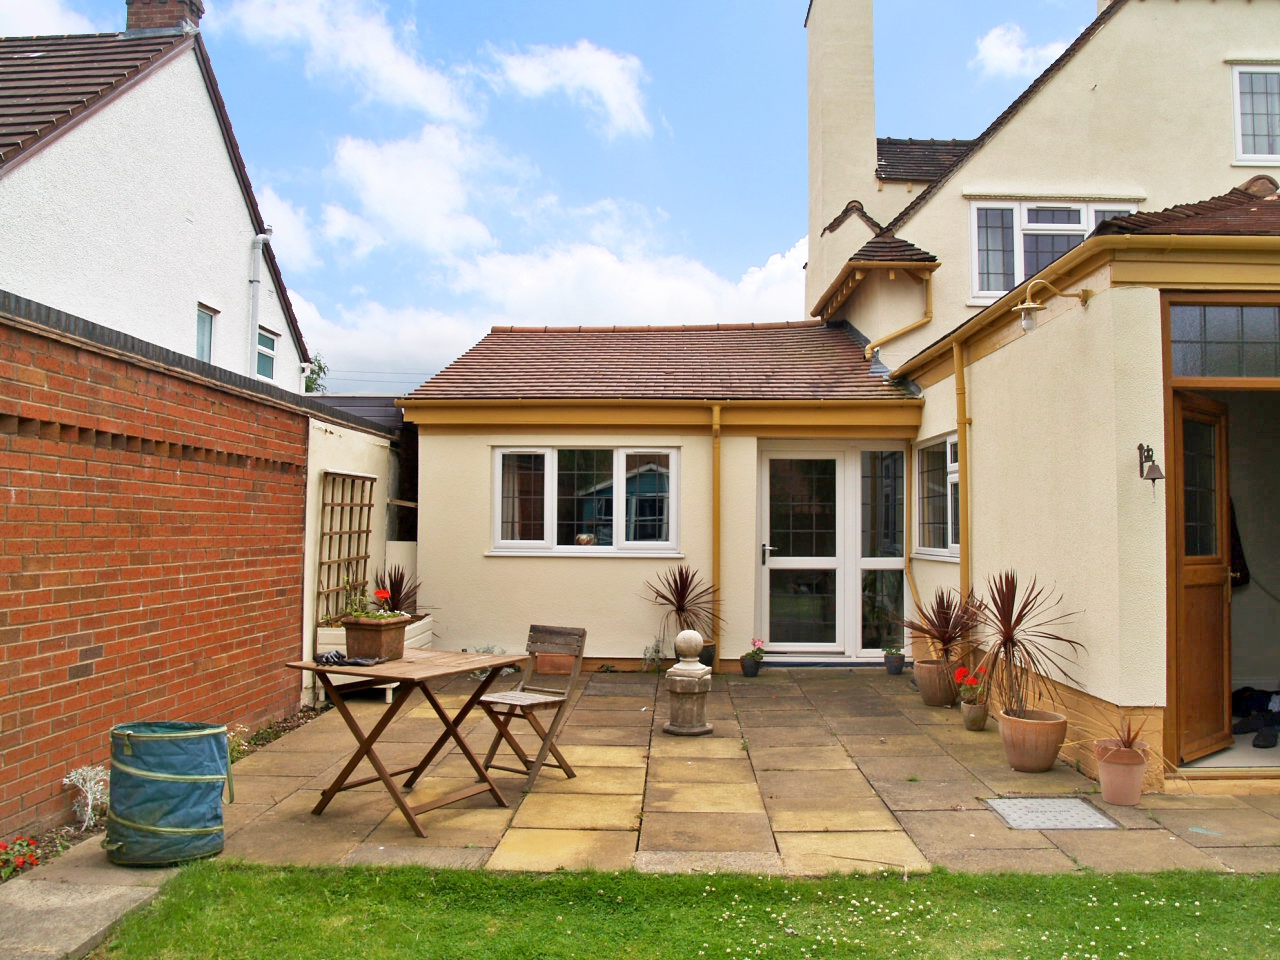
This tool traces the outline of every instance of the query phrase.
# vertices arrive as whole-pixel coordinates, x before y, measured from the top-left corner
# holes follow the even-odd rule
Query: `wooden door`
[[[1172,758],[1180,764],[1232,746],[1230,702],[1230,544],[1226,407],[1194,394],[1174,393],[1174,520],[1171,529],[1174,562],[1176,615],[1170,653]]]

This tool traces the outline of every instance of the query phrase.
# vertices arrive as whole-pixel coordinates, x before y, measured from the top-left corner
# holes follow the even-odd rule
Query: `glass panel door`
[[[841,534],[839,505],[840,465],[837,457],[777,457],[767,458],[766,540],[761,546],[761,563],[764,570],[766,639],[771,649],[793,652],[809,651],[836,654],[844,652],[840,619],[842,604],[840,585]]]

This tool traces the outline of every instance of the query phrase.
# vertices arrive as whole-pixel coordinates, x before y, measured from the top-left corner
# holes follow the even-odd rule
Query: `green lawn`
[[[416,869],[275,869],[209,861],[190,866],[168,885],[151,908],[128,919],[95,958],[162,960],[185,958],[312,960],[415,958],[546,960],[565,958],[796,958],[933,958],[1067,960],[1079,958],[1259,958],[1280,956],[1280,876],[1173,873],[1157,875],[981,876],[938,873],[908,880],[895,876],[789,880],[751,877],[596,874],[510,875]]]

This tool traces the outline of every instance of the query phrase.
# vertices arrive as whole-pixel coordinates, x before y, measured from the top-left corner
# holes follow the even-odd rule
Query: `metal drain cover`
[[[1045,830],[1088,829],[1118,829],[1117,824],[1087,801],[1076,798],[1012,798],[1008,799],[992,799],[985,801],[1012,829]]]

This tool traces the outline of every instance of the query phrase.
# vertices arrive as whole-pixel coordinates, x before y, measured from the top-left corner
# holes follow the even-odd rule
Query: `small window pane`
[[[864,571],[862,578],[862,648],[867,649],[883,649],[889,646],[903,646],[904,631],[902,626],[904,591],[904,572],[899,570]]]
[[[628,542],[664,542],[670,539],[669,520],[669,478],[670,472],[669,455],[657,453],[626,454],[626,517],[627,527],[625,538]]]
[[[904,467],[905,457],[902,452],[870,451],[862,453],[862,516],[863,520],[862,553],[864,557],[903,557],[904,496]]]
[[[1216,471],[1217,436],[1215,427],[1211,424],[1187,419],[1183,424],[1184,436],[1184,513],[1185,551],[1188,556],[1216,556],[1218,552],[1217,520]]]
[[[545,474],[545,455],[536,453],[514,453],[502,455],[501,498],[501,539],[513,541],[542,541],[544,536]]]
[[[1129,209],[1103,209],[1099,208],[1094,210],[1094,226],[1095,228],[1103,222],[1107,220],[1130,216],[1134,212]]]
[[[274,358],[267,354],[259,353],[257,357],[257,363],[256,367],[258,376],[269,379],[272,379],[274,375]]]
[[[1025,278],[1033,277],[1083,241],[1083,234],[1024,234],[1024,262]]]
[[[558,450],[557,485],[557,545],[608,546],[613,544],[613,451],[602,449]]]
[[[263,348],[274,351],[276,342],[276,337],[263,331],[259,331],[258,336],[258,345]]]
[[[1008,291],[1014,286],[1014,210],[998,208],[979,208],[977,216],[979,289],[986,291]]]
[[[945,442],[922,448],[918,453],[920,477],[920,547],[945,550],[949,547],[948,514],[948,479],[947,446]]]
[[[1280,342],[1280,307],[1260,307],[1246,306],[1242,312],[1242,336],[1245,341],[1271,343]]]
[[[1077,208],[1034,207],[1027,210],[1027,222],[1034,224],[1060,224],[1069,225],[1081,223],[1081,211]]]
[[[1175,341],[1202,341],[1204,337],[1204,307],[1193,305],[1174,305],[1170,307],[1171,330],[1171,338]]]
[[[1243,152],[1247,155],[1280,155],[1280,72],[1243,72],[1239,74],[1240,98],[1240,112]]]
[[[836,461],[832,459],[770,459],[770,543],[777,557],[832,557],[836,555]]]
[[[1174,375],[1188,377],[1280,377],[1280,306],[1217,305],[1171,305],[1170,310],[1172,365]]]
[[[950,501],[951,505],[950,522],[950,546],[958,546],[960,541],[960,509],[959,486],[958,481],[951,481],[950,486]]]
[[[196,347],[196,358],[205,362],[211,362],[211,352],[213,317],[212,313],[202,309],[197,309]]]

